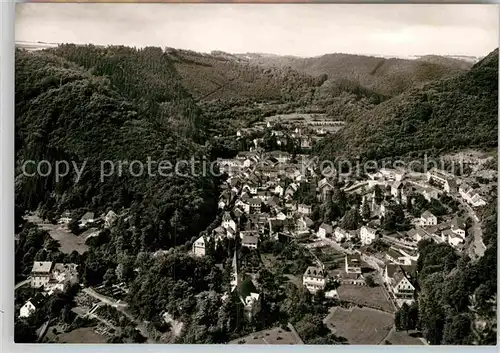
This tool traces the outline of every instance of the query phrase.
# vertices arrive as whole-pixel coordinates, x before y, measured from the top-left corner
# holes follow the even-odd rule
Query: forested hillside
[[[324,140],[318,148],[318,152],[323,158],[346,157],[354,157],[359,156],[363,159],[374,159],[423,152],[436,153],[473,146],[485,148],[497,146],[498,116],[497,100],[498,96],[498,50],[495,50],[466,73],[453,77],[434,81],[420,88],[413,89],[378,105],[374,108],[356,117],[337,136]]]
[[[180,75],[185,86],[197,99],[206,101],[215,100],[237,100],[244,101],[249,99],[260,102],[270,102],[274,101],[283,102],[297,101],[314,92],[314,88],[320,86],[326,79],[325,75],[310,76],[288,68],[263,68],[225,53],[217,52],[210,54],[205,54],[182,50],[176,50],[170,49],[168,53]]]
[[[325,74],[332,80],[347,80],[355,82],[365,89],[369,89],[382,95],[393,96],[399,94],[412,87],[435,79],[448,76],[461,71],[463,67],[457,67],[456,63],[445,60],[439,62],[428,60],[409,60],[393,58],[385,58],[359,55],[343,54],[327,54],[317,57],[305,58],[286,56],[251,54],[242,54],[238,56],[264,67],[289,67],[295,70],[314,76]]]
[[[92,74],[73,63],[47,52],[31,52],[17,51],[16,56],[16,159],[18,163],[16,173],[16,200],[19,212],[40,208],[42,215],[51,219],[67,209],[84,211],[90,210],[100,214],[111,209],[118,213],[128,208],[131,216],[126,228],[131,230],[123,241],[130,245],[133,253],[148,249],[152,250],[185,242],[205,228],[213,219],[218,198],[217,181],[211,175],[186,177],[174,176],[159,176],[156,168],[155,176],[149,176],[147,170],[135,177],[126,165],[121,177],[117,172],[101,181],[100,162],[109,160],[115,162],[137,160],[145,164],[148,157],[153,161],[168,161],[174,164],[181,159],[189,160],[193,156],[200,161],[208,152],[190,136],[179,135],[177,127],[160,121],[156,105],[146,107],[148,96],[132,82],[119,86],[120,73],[122,69],[119,64],[107,66],[108,77],[98,75],[95,69]],[[86,163],[81,180],[75,184],[73,172],[57,183],[53,175],[28,177],[22,175],[19,168],[25,160],[46,160],[53,164],[58,160],[73,161],[80,167]],[[149,92],[175,111],[182,112],[186,104],[192,104],[188,95],[177,97],[174,88],[170,94],[153,90]],[[170,88],[170,83],[158,79],[152,74],[153,79],[143,83],[143,88],[156,82]],[[122,61],[134,61],[133,57],[124,54]],[[95,58],[90,54],[84,61],[91,61]],[[128,98],[136,94],[138,99]],[[190,119],[189,115],[178,119]],[[200,135],[193,131],[193,136]]]

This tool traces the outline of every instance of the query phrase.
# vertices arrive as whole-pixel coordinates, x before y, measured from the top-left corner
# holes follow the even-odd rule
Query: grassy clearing
[[[371,344],[380,344],[391,330],[394,320],[393,315],[379,311],[367,308],[359,308],[355,307],[351,309],[344,309],[337,306],[327,318],[325,322],[332,332],[338,336],[346,338],[350,344],[360,344],[364,345]]]

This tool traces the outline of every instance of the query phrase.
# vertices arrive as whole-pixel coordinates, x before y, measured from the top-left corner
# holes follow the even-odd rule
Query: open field
[[[388,312],[394,312],[394,308],[391,302],[387,298],[383,289],[382,286],[371,287],[364,285],[360,285],[344,284],[337,289],[339,296],[341,300],[351,302],[356,304],[373,308]]]
[[[359,308],[355,307],[348,310],[339,307],[335,307],[325,320],[325,323],[335,335],[346,338],[350,344],[380,344],[385,338],[392,328],[394,319],[393,315],[376,310],[365,308]]]
[[[88,250],[88,247],[85,243],[85,238],[77,236],[64,227],[58,224],[45,223],[43,220],[36,216],[32,215],[26,217],[28,221],[33,223],[37,225],[42,229],[47,231],[52,238],[60,242],[60,248],[59,248],[62,253],[69,254],[74,251],[76,251],[80,254],[82,254]]]
[[[270,329],[253,333],[247,336],[239,338],[229,342],[229,344],[256,344],[279,345],[303,344],[302,340],[294,332],[285,330],[279,327]]]
[[[83,328],[79,328],[69,332],[59,334],[51,338],[51,342],[64,343],[106,343],[107,341],[106,337],[97,333],[94,331],[95,327],[85,327]]]
[[[406,331],[397,331],[393,330],[390,334],[385,340],[386,342],[387,340],[389,344],[396,345],[423,345],[423,342],[419,339],[417,337],[413,337],[406,333]]]

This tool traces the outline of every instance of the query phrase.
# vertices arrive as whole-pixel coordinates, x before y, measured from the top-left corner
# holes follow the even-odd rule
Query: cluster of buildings
[[[240,237],[242,246],[252,249],[257,249],[260,237],[267,236],[278,238],[281,233],[291,237],[315,233],[314,224],[310,217],[313,211],[312,205],[297,201],[296,194],[301,187],[314,185],[313,180],[315,176],[314,165],[306,155],[298,155],[293,159],[289,153],[280,151],[267,152],[269,153],[241,152],[233,159],[218,160],[220,167],[229,174],[217,206],[222,210],[223,214],[220,225],[215,228],[208,236],[201,236],[193,243],[192,252],[198,256],[204,256],[210,241],[218,242],[225,238],[231,238]],[[332,231],[326,224],[323,230],[325,236]],[[325,189],[328,183],[319,189]]]
[[[68,263],[56,263],[48,261],[35,261],[32,268],[30,278],[30,288],[43,289],[27,301],[20,309],[19,317],[28,317],[41,307],[45,301],[46,297],[51,295],[56,292],[63,292],[68,289],[69,286],[78,283],[78,273],[76,264]]]

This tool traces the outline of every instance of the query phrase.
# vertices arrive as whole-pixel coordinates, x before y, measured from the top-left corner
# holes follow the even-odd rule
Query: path
[[[482,257],[486,249],[483,239],[481,224],[479,217],[477,216],[475,212],[469,204],[457,193],[454,193],[450,195],[460,203],[467,212],[469,216],[473,222],[472,230],[472,234],[474,238],[474,252],[477,257]]]
[[[28,277],[28,278],[20,282],[15,285],[14,290],[16,290],[21,287],[29,283],[30,283],[31,279],[31,277]]]
[[[145,323],[139,320],[127,311],[128,304],[103,295],[98,293],[91,288],[86,287],[82,291],[96,299],[100,300],[100,301],[117,309],[129,319],[136,324],[137,328],[141,333],[147,339],[147,343],[156,343],[150,336]]]

